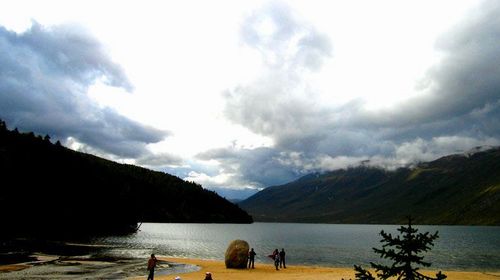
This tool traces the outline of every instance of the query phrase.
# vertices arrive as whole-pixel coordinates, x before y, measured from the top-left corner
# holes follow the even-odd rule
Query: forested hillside
[[[296,181],[280,186],[269,187],[240,203],[241,207],[247,210],[258,221],[303,222],[348,223],[405,223],[405,216],[412,215],[419,223],[431,224],[500,225],[500,148],[493,148],[486,151],[464,154],[452,155],[430,162],[420,164],[414,168],[403,168],[393,171],[367,167],[360,167],[338,170],[322,174],[310,174]]]
[[[1,173],[0,186],[0,213],[2,213],[2,234],[20,236],[49,234],[74,235],[92,235],[134,232],[139,222],[168,222],[251,223],[253,218],[236,205],[219,196],[215,192],[206,190],[200,186],[171,175],[131,165],[121,164],[100,158],[92,155],[74,151],[60,145],[58,140],[54,145],[48,136],[42,137],[34,134],[8,130],[4,122],[0,120],[0,167]]]

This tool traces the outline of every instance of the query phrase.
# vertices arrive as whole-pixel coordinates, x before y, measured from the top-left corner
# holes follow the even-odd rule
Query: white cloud
[[[275,144],[266,151],[266,157],[256,161],[249,153],[261,153],[261,151],[235,150],[221,158],[221,152],[211,155],[224,164],[238,160],[246,163],[238,165],[238,172],[248,179],[253,178],[264,184],[272,181],[265,178],[255,178],[250,171],[264,165],[275,174],[290,178],[299,176],[307,172],[336,169],[359,165],[379,166],[392,169],[422,161],[428,161],[447,154],[466,151],[475,146],[499,144],[500,131],[491,120],[498,119],[499,97],[498,68],[493,65],[500,53],[494,46],[500,42],[498,18],[500,7],[497,2],[489,1],[479,9],[477,13],[449,31],[450,37],[444,36],[441,42],[442,59],[431,68],[426,76],[427,84],[416,89],[417,93],[391,106],[376,109],[367,106],[367,99],[354,97],[351,101],[335,105],[320,102],[321,98],[311,85],[310,75],[298,75],[304,66],[292,64],[297,54],[289,51],[299,40],[294,39],[299,30],[297,22],[289,12],[280,13],[275,25],[279,31],[281,22],[288,24],[281,34],[271,33],[260,36],[256,30],[245,28],[243,32],[248,44],[263,53],[263,60],[273,57],[262,77],[251,82],[234,88],[226,94],[226,116],[234,122],[244,126],[256,133],[272,138]],[[251,15],[249,26],[260,19],[275,16],[274,5],[260,15]],[[382,61],[368,65],[375,76],[378,71],[385,71]],[[366,83],[366,76],[360,75],[359,83]],[[321,59],[329,58],[326,52]],[[374,96],[384,97],[373,91]]]

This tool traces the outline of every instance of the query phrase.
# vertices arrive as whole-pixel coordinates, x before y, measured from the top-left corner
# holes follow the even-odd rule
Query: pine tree
[[[382,258],[392,260],[392,265],[388,266],[371,262],[371,267],[376,270],[377,276],[381,279],[388,279],[392,277],[396,277],[403,280],[441,280],[446,278],[446,275],[442,274],[441,271],[437,273],[435,278],[423,275],[419,271],[419,265],[425,267],[430,267],[431,263],[423,261],[424,257],[420,254],[431,250],[435,240],[439,237],[437,232],[431,234],[428,232],[422,233],[418,233],[418,229],[412,227],[412,220],[409,216],[408,226],[402,226],[397,230],[402,235],[392,236],[392,234],[381,231],[382,241],[382,249],[372,248]],[[355,265],[356,279],[361,280],[375,280],[371,273],[360,266]]]

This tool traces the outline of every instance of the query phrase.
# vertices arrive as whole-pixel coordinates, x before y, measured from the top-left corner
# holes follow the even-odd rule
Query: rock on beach
[[[248,257],[249,245],[247,241],[241,240],[233,240],[229,245],[226,251],[225,256],[225,262],[226,268],[247,268]]]

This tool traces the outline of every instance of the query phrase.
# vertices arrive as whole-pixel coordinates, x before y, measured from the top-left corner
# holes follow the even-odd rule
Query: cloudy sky
[[[500,145],[500,1],[357,1],[19,1],[3,4],[0,10],[0,116],[10,128],[50,135],[68,147],[123,162],[163,171],[197,182],[230,198],[243,198],[264,187],[288,182],[308,173],[354,166],[361,163],[392,168],[468,150],[476,146]]]

